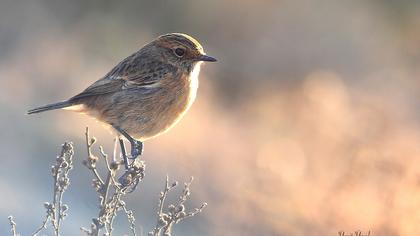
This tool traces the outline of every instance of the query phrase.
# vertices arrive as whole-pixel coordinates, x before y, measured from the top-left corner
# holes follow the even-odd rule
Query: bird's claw
[[[133,140],[131,144],[132,148],[131,146],[131,157],[128,158],[130,159],[135,159],[139,156],[142,155],[143,151],[143,143],[141,141]]]

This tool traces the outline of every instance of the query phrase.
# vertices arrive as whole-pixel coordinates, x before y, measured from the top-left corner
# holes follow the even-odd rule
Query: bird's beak
[[[218,60],[210,56],[206,55],[202,55],[197,59],[200,61],[212,62],[216,62]]]

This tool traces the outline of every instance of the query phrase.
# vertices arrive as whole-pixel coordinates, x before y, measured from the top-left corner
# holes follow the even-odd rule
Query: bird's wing
[[[124,81],[123,89],[138,88],[143,88],[154,87],[159,86],[161,80],[167,76],[176,75],[177,71],[176,67],[170,64],[166,64],[162,62],[154,61],[156,62],[150,62],[140,66],[136,68],[129,68],[127,73],[120,78]]]
[[[75,96],[70,99],[70,101],[75,101],[84,98],[94,96],[107,94],[116,92],[121,90],[121,89],[123,85],[124,81],[120,79],[116,79],[102,78],[91,85],[82,92]]]
[[[135,62],[136,58],[131,58],[129,57],[120,63],[103,78],[95,82],[79,94],[71,98],[70,100],[77,100],[82,98],[113,93],[126,89],[149,88],[158,86],[161,79],[177,71],[175,67],[171,65],[156,61],[148,62]]]

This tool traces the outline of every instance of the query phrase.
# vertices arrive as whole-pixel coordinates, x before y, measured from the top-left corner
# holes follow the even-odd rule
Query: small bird
[[[29,110],[28,115],[56,109],[66,109],[88,114],[109,125],[117,131],[126,168],[128,168],[128,159],[121,135],[131,143],[131,158],[134,159],[143,153],[143,141],[166,132],[177,123],[190,107],[195,99],[198,87],[198,76],[202,62],[215,62],[216,59],[205,54],[203,48],[198,41],[188,35],[180,33],[171,33],[160,36],[120,62],[107,74],[80,93],[64,101],[43,106]]]

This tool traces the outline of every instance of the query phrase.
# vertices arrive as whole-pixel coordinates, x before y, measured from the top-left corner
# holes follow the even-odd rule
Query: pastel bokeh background
[[[174,235],[337,235],[339,231],[353,232],[357,230],[374,235],[420,235],[420,1],[384,1],[311,1],[273,0],[251,1],[162,0],[154,1],[94,1],[0,0],[0,6],[0,190],[0,235],[7,235],[9,231],[7,215],[14,214],[21,235],[27,235],[38,226],[44,213],[42,203],[51,199],[52,186],[49,168],[63,141],[72,140],[75,144],[76,154],[71,186],[64,199],[70,206],[69,216],[65,222],[63,235],[79,235],[79,226],[89,226],[91,218],[97,214],[97,199],[90,182],[91,174],[81,164],[86,155],[84,143],[84,130],[87,125],[108,153],[112,153],[113,135],[101,125],[86,116],[64,111],[31,116],[25,115],[26,109],[67,98],[77,93],[109,71],[115,64],[160,34],[171,32],[185,32],[200,40],[209,54],[219,59],[219,63],[203,65],[198,98],[190,111],[180,123],[168,133],[145,143],[146,177],[137,190],[126,202],[135,210],[138,228],[146,234],[154,225],[158,194],[163,187],[166,174],[172,179],[187,181],[192,174],[195,178],[190,208],[206,201],[209,205],[203,213],[175,227]],[[121,216],[117,221],[117,235],[129,233],[126,220]]]

